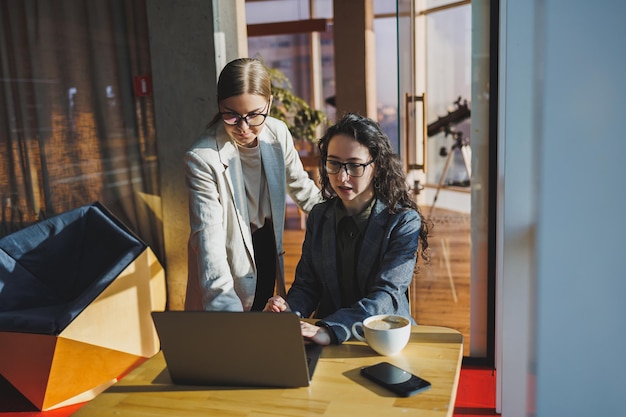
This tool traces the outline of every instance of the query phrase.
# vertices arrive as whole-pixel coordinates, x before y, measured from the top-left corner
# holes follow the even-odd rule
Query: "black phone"
[[[365,377],[375,382],[402,397],[407,397],[430,388],[431,384],[427,381],[388,362],[382,362],[371,366],[365,367],[361,369],[361,374]]]

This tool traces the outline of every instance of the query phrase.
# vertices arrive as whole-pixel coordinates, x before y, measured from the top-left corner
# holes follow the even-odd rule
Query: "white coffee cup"
[[[382,355],[388,356],[396,354],[403,350],[409,340],[411,333],[411,321],[406,317],[395,315],[384,314],[371,316],[360,322],[354,323],[352,327],[352,332],[355,338],[368,344],[373,350]],[[365,337],[358,332],[360,328]]]

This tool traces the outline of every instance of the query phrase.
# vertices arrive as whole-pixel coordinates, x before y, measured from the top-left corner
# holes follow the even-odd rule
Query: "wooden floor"
[[[436,208],[432,214],[431,219],[433,225],[429,238],[429,243],[431,250],[431,264],[424,264],[423,260],[419,261],[419,272],[415,275],[411,293],[411,304],[412,314],[418,324],[444,326],[456,329],[464,335],[464,354],[469,357],[470,299],[470,215]],[[285,276],[289,287],[295,274],[295,267],[300,257],[304,231],[300,229],[301,225],[299,214],[295,208],[290,208],[288,212],[284,241],[285,259]]]

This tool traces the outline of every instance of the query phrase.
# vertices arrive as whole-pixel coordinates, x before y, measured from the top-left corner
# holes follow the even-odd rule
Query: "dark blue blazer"
[[[350,307],[342,308],[338,272],[336,250],[336,226],[335,205],[341,200],[334,198],[314,206],[308,217],[306,232],[302,250],[302,256],[296,268],[295,278],[287,296],[287,301],[292,311],[299,311],[303,317],[309,317],[315,312],[314,317],[322,319],[320,324],[330,327],[337,337],[337,342],[342,343],[350,338],[352,324],[372,315],[383,314],[398,314],[411,319],[407,291],[413,277],[416,260],[421,219],[415,210],[406,210],[393,214],[389,213],[386,206],[380,200],[375,203],[366,228],[357,268],[357,278],[362,291],[366,296]]]

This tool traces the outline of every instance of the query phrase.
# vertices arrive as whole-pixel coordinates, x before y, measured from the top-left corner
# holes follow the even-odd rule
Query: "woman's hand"
[[[291,311],[291,310],[287,302],[280,296],[274,296],[269,299],[265,306],[263,310],[265,312],[280,312]]]
[[[331,342],[331,337],[326,328],[316,326],[308,322],[300,321],[301,329],[301,335],[306,339],[321,345],[329,345]],[[269,299],[263,310],[265,312],[289,312],[291,310],[287,302],[280,296],[274,296]]]
[[[328,329],[321,327],[317,326],[307,322],[301,321],[301,333],[303,337],[316,343],[320,345],[329,345],[331,342],[331,338]]]

